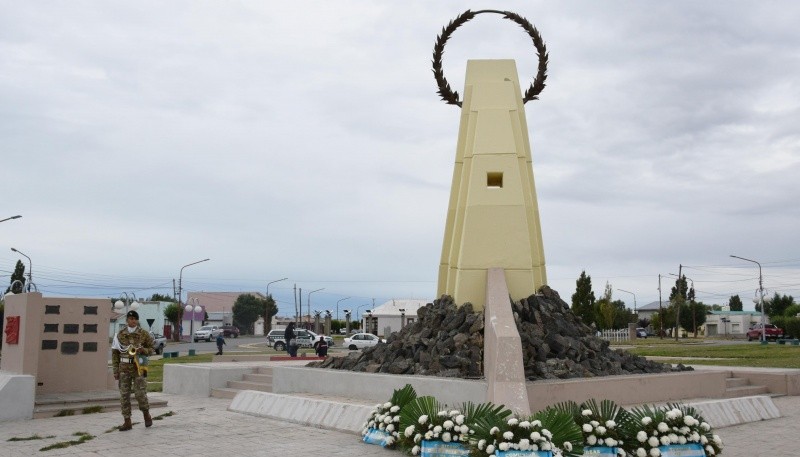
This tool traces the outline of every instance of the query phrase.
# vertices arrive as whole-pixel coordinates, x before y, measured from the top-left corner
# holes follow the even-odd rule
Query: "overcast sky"
[[[21,250],[33,260],[33,280],[46,295],[114,297],[125,291],[144,298],[155,292],[171,295],[182,266],[208,257],[212,260],[183,269],[183,291],[265,291],[268,281],[289,277],[269,287],[285,316],[294,313],[293,285],[311,292],[314,308],[351,307],[398,298],[434,298],[459,122],[459,108],[439,102],[430,66],[433,43],[442,26],[466,9],[496,8],[518,12],[539,28],[551,55],[547,84],[539,100],[526,104],[549,283],[568,302],[583,269],[590,275],[597,295],[609,281],[616,297],[633,307],[633,291],[639,306],[658,299],[658,274],[677,273],[681,263],[704,303],[726,303],[731,294],[741,294],[747,310],[758,286],[758,266],[728,257],[733,254],[761,261],[766,290],[800,296],[800,31],[800,3],[711,1],[517,2],[330,1],[304,2],[44,2],[0,1],[0,141],[2,180],[0,219],[22,213],[23,218],[0,223],[0,274],[7,280]],[[536,74],[536,53],[523,29],[497,15],[482,15],[457,30],[445,50],[445,75],[461,94],[467,58],[514,58],[524,82]],[[662,280],[665,300],[675,278]]]

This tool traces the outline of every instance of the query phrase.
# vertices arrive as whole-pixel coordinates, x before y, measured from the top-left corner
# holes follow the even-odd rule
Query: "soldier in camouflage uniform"
[[[147,397],[147,385],[146,378],[139,376],[134,359],[129,357],[127,350],[130,345],[136,348],[137,354],[148,356],[153,354],[153,339],[150,333],[139,327],[139,317],[137,311],[129,311],[126,316],[127,327],[122,329],[115,335],[112,347],[112,361],[114,377],[119,383],[121,406],[121,411],[125,422],[119,427],[120,432],[132,429],[131,416],[131,408],[130,395],[133,390],[139,409],[143,412],[145,426],[149,428],[152,424],[152,419],[149,413],[149,405]]]

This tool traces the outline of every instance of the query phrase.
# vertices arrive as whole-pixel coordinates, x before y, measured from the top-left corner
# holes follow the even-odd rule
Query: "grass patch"
[[[40,451],[48,451],[54,449],[60,449],[69,447],[74,445],[78,445],[95,438],[96,437],[86,432],[77,432],[72,435],[78,437],[78,439],[67,441],[60,442],[41,448]]]
[[[642,356],[654,356],[675,358],[669,362],[699,365],[706,365],[748,367],[800,368],[800,346],[791,346],[774,344],[762,345],[758,343],[717,345],[677,344],[672,340],[671,344],[637,345],[627,351]]]
[[[11,442],[22,441],[27,441],[45,439],[54,438],[54,436],[52,435],[44,437],[39,436],[38,434],[35,434],[28,437],[13,437],[8,439],[7,441]]]
[[[87,407],[82,409],[82,414],[88,414],[99,413],[103,412],[103,407],[98,405],[94,406]]]
[[[54,415],[54,417],[58,417],[73,416],[74,414],[74,410],[70,409],[69,409],[60,410],[60,411]]]
[[[153,420],[162,420],[167,417],[170,417],[176,414],[174,411],[170,411],[157,416],[152,417]]]

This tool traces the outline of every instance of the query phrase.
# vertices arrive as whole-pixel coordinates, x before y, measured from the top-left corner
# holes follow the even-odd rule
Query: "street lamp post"
[[[271,296],[269,293],[269,288],[270,284],[275,283],[286,280],[289,278],[283,278],[268,282],[266,288],[266,294],[267,300],[265,303],[264,329],[265,336],[268,332],[268,328],[271,328],[271,324],[268,323],[268,301]]]
[[[360,309],[366,306],[371,306],[369,303],[368,304],[364,304],[357,307],[355,316],[357,320],[361,321],[361,317],[363,317],[360,313]]]
[[[21,215],[18,215],[10,217],[0,220],[0,222],[4,222],[9,220],[18,219],[22,217]]]
[[[401,314],[401,325],[400,329],[402,330],[404,328],[405,324],[405,309],[403,308],[399,308],[398,310]]]
[[[29,262],[28,277],[28,283],[26,287],[28,292],[30,292],[32,285],[32,263],[31,258],[22,252],[18,250],[13,247],[11,247],[11,251],[15,252],[27,258]]]
[[[187,264],[182,267],[181,266],[178,284],[178,295],[177,299],[180,308],[183,309],[182,296],[182,272],[186,267],[201,263],[211,259],[207,258],[202,260],[201,260]],[[193,338],[193,335],[190,334],[190,338]],[[182,334],[178,336],[182,339]]]
[[[342,310],[345,314],[346,325],[345,330],[346,330],[345,334],[348,338],[349,337],[350,333],[350,328],[351,310],[347,309]]]
[[[319,291],[324,290],[324,288],[318,288],[320,289],[313,290],[307,293],[307,307],[308,311],[309,319],[311,318],[311,302],[310,298],[311,294],[312,294]]]
[[[370,324],[372,320],[372,310],[370,309],[366,309],[365,312],[367,316],[364,320],[364,328],[365,333],[370,333],[369,330]],[[374,333],[377,333],[377,329],[376,332]]]
[[[749,259],[733,255],[730,255],[730,257],[754,263],[758,265],[759,271],[759,287],[760,301],[761,321],[762,339],[761,337],[762,344],[768,340],[766,340],[765,329],[764,304],[763,281],[761,265],[760,263],[754,260]]]
[[[199,304],[199,299],[193,298],[192,300],[195,304],[194,308],[191,304],[187,304],[183,310],[187,313],[191,313],[190,318],[190,346],[189,355],[195,355],[194,343],[193,322],[194,322],[196,313],[199,313],[203,311],[203,309]]]
[[[339,304],[340,302],[348,299],[352,297],[346,297],[336,301],[336,319],[338,322],[339,318]]]
[[[637,314],[637,318],[638,317],[636,299],[636,295],[632,292],[622,289],[617,288],[619,289],[616,290],[628,293],[632,295],[633,295],[634,301],[634,314]]]

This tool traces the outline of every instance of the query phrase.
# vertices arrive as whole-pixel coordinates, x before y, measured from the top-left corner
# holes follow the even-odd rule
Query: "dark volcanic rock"
[[[474,312],[470,302],[457,308],[450,296],[443,297],[419,309],[416,321],[403,329],[390,335],[386,342],[359,352],[352,352],[345,357],[328,357],[324,362],[313,362],[311,366],[355,371],[400,374],[415,374],[448,377],[479,378],[483,376],[483,340],[484,314]],[[525,375],[528,380],[588,377],[673,371],[670,365],[653,362],[621,350],[610,350],[609,342],[595,336],[592,328],[582,322],[554,290],[544,285],[538,293],[511,305],[522,342]],[[680,364],[675,371],[691,370]]]

